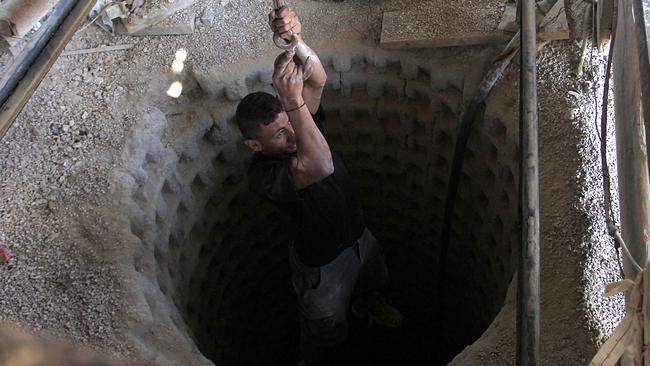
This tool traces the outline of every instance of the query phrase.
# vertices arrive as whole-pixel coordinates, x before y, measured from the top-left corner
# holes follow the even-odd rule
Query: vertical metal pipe
[[[539,364],[539,315],[540,311],[539,294],[539,284],[540,280],[539,269],[539,203],[538,178],[539,174],[538,141],[537,93],[536,70],[536,33],[535,4],[534,0],[520,0],[521,20],[521,54],[520,99],[520,131],[521,165],[520,171],[522,242],[518,275],[517,352],[517,366],[531,366]]]
[[[28,68],[13,90],[11,92],[4,103],[0,108],[0,140],[3,137],[17,116],[39,85],[79,27],[83,23],[96,1],[97,0],[77,0],[74,5],[63,21],[40,51],[31,65],[27,66]],[[64,0],[61,3],[68,3],[68,1]]]
[[[14,90],[20,81],[25,75],[36,59],[42,52],[54,34],[59,28],[75,5],[75,0],[63,0],[58,3],[45,22],[34,36],[15,59],[13,63],[6,71],[0,80],[0,105],[4,104],[10,95]]]
[[[0,5],[0,37],[5,44],[10,47],[16,45],[23,37],[29,33],[36,23],[40,20],[57,4],[57,0],[4,0]]]

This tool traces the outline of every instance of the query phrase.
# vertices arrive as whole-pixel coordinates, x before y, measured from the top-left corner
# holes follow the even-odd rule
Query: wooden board
[[[132,44],[125,44],[121,45],[116,45],[104,46],[93,48],[74,50],[68,51],[61,53],[61,56],[69,56],[86,54],[90,54],[104,52],[108,52],[122,50],[127,50],[132,48],[135,46]]]
[[[498,27],[499,30],[510,32],[516,32],[518,28],[516,19],[517,17],[516,13],[517,9],[517,5],[513,3],[507,3],[506,7]]]
[[[621,226],[622,236],[632,255],[643,268],[650,257],[648,246],[650,242],[650,183],[648,175],[648,163],[644,127],[644,116],[642,108],[642,95],[639,57],[632,3],[626,0],[619,0],[618,21],[614,49],[613,70],[617,157]],[[624,267],[627,276],[632,277],[635,268],[625,258]]]
[[[564,39],[568,39],[570,35],[568,22],[566,14],[565,0],[558,0],[555,4],[545,15],[539,26],[540,31],[538,35],[538,39],[546,41]]]
[[[600,15],[597,22],[598,26],[598,34],[594,36],[596,36],[598,40],[598,44],[601,45],[609,41],[613,24],[613,16],[614,0],[600,0],[598,3]]]
[[[191,34],[194,33],[196,27],[194,18],[192,18],[186,23],[180,24],[166,25],[162,24],[150,26],[139,31],[131,33],[129,33],[123,23],[117,22],[114,27],[114,33],[119,35],[140,36],[170,36]]]
[[[468,0],[463,2],[435,1],[423,1],[407,9],[384,12],[381,33],[380,46],[387,48],[409,48],[432,47],[464,46],[484,43],[503,42],[510,38],[506,32],[498,31],[497,28],[506,0]]]
[[[502,15],[496,19],[492,16],[481,19],[483,12],[476,15],[468,13],[462,14],[463,20],[452,17],[441,18],[432,16],[420,17],[411,10],[388,11],[384,13],[380,43],[382,48],[415,48],[465,46],[490,43],[500,43],[509,41],[514,34],[512,25],[515,15],[513,9],[505,5],[487,1],[485,6],[497,6]],[[564,0],[558,0],[547,14],[540,14],[539,20],[546,19],[540,26],[541,31],[538,35],[538,39],[545,41],[569,38],[569,31],[564,4]],[[450,7],[458,6],[450,3],[442,3]],[[439,12],[438,8],[435,13]]]

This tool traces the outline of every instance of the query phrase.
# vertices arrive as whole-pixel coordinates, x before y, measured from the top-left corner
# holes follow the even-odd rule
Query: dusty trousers
[[[336,347],[345,341],[348,335],[348,315],[352,295],[365,296],[382,290],[388,277],[383,250],[369,230],[365,229],[360,239],[352,246],[342,251],[334,260],[320,267],[305,266],[300,260],[293,246],[290,249],[290,263],[292,270],[292,282],[296,293],[300,320],[301,350],[308,364],[331,364],[333,356],[327,354],[334,352]]]

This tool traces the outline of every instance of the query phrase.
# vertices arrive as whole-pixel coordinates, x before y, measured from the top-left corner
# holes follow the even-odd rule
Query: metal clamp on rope
[[[277,47],[286,51],[291,51],[295,49],[298,44],[299,40],[293,33],[291,39],[288,41],[282,38],[279,34],[275,33],[273,37],[274,42]],[[283,7],[281,0],[274,0],[275,10],[278,11]]]
[[[317,57],[315,53],[303,42],[299,35],[292,35],[291,41],[288,44],[285,39],[281,38],[278,34],[274,34],[273,40],[277,47],[287,51],[293,51],[297,60],[303,67],[303,80],[307,80],[311,75],[313,70],[313,66],[312,62],[313,58]]]
[[[295,35],[293,35],[290,41],[288,41],[281,37],[276,33],[273,36],[273,40],[275,44],[277,47],[286,51],[292,51],[298,46],[299,40]]]
[[[303,80],[307,80],[311,76],[313,69],[313,64],[312,62],[317,56],[302,40],[299,34],[291,34],[291,40],[286,40],[276,33],[273,36],[273,43],[279,48],[285,51],[293,51],[297,60],[296,63],[300,63],[303,67]],[[283,6],[280,0],[274,0],[275,10],[278,11]]]

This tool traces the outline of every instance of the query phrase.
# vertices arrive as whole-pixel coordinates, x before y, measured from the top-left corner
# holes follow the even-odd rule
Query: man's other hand
[[[284,39],[289,40],[291,39],[292,35],[296,34],[301,35],[301,24],[299,18],[291,8],[287,6],[282,6],[280,9],[274,10],[269,14],[269,24],[272,31]]]
[[[273,82],[285,108],[290,109],[297,107],[304,102],[302,96],[303,88],[303,67],[295,63],[293,58],[295,53],[290,50],[279,55],[276,60],[274,65]]]

